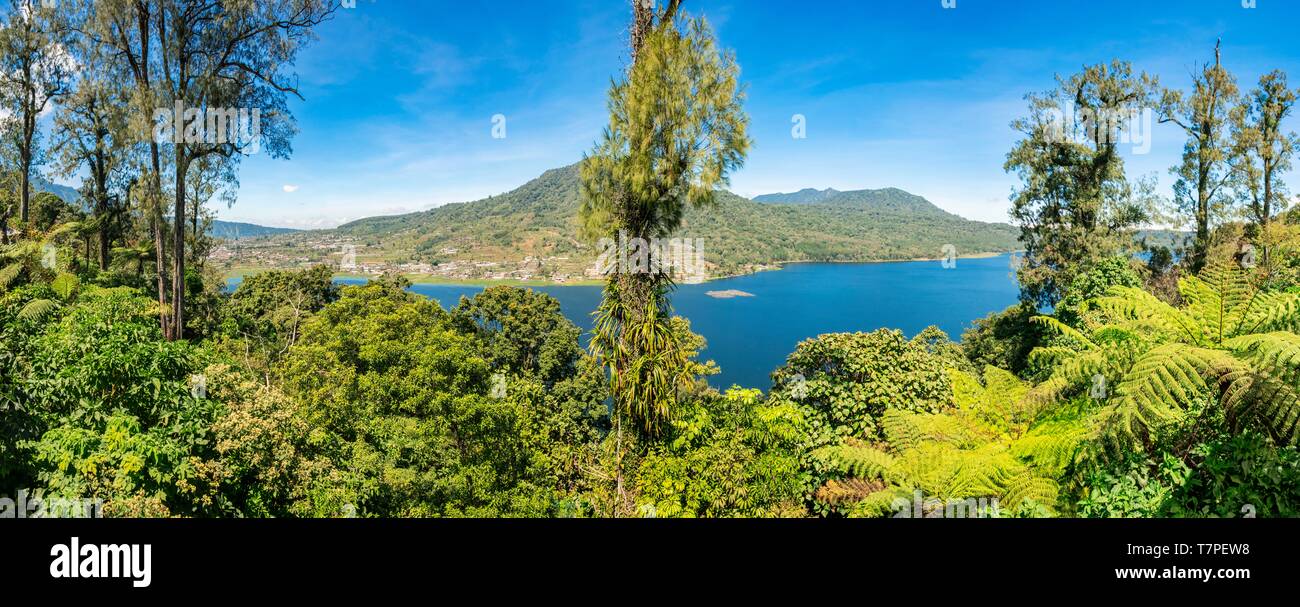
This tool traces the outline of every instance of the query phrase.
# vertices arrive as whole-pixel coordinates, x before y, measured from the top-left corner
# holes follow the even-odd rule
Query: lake
[[[681,285],[673,297],[674,312],[691,320],[692,329],[706,338],[708,346],[702,357],[716,361],[723,372],[709,379],[719,389],[737,385],[770,389],[770,372],[780,366],[800,341],[826,333],[872,331],[881,328],[897,328],[911,336],[934,324],[956,339],[976,320],[1016,303],[1019,290],[1012,274],[1010,255],[993,257],[957,260],[955,267],[946,268],[938,261],[837,264],[822,263],[788,264],[784,269],[692,285]],[[557,298],[565,315],[584,330],[590,330],[602,289],[596,286],[529,287]],[[479,286],[417,284],[410,291],[439,301],[445,307],[454,306],[462,296],[472,296],[484,288]],[[754,297],[714,298],[708,291],[740,290]],[[364,280],[339,280],[343,284],[362,284]],[[231,280],[231,289],[238,285],[238,279]]]

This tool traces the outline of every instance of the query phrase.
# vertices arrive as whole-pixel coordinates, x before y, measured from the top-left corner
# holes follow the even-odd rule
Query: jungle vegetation
[[[668,274],[610,275],[589,348],[553,298],[528,290],[497,286],[455,303],[414,296],[397,275],[339,288],[330,267],[265,272],[229,294],[207,258],[215,243],[202,204],[229,191],[240,149],[162,142],[138,135],[132,120],[161,98],[198,104],[234,99],[283,112],[292,52],[334,5],[310,0],[197,4],[181,0],[62,2],[58,13],[30,0],[9,0],[0,39],[4,139],[0,207],[0,494],[98,499],[108,516],[187,517],[1037,517],[1296,516],[1300,511],[1300,216],[1288,209],[1284,175],[1296,138],[1275,128],[1296,102],[1283,74],[1272,71],[1243,93],[1217,57],[1190,92],[1169,91],[1121,60],[1058,78],[1060,91],[1101,108],[1118,108],[1120,98],[1159,105],[1163,117],[1193,126],[1169,212],[1193,226],[1188,250],[1155,249],[1144,261],[1132,255],[1161,195],[1124,172],[1122,157],[1106,137],[1053,138],[1047,130],[1053,95],[1033,95],[1005,168],[1023,180],[1011,201],[1025,251],[1022,303],[978,322],[958,343],[935,328],[910,337],[894,330],[809,337],[773,373],[773,390],[710,388],[704,340],[672,309],[673,280]],[[619,231],[654,237],[707,228],[721,242],[740,234],[784,242],[783,255],[849,255],[845,232],[823,219],[893,213],[923,230],[944,229],[945,216],[901,194],[872,207],[862,192],[755,203],[726,194],[727,175],[744,162],[750,143],[737,63],[708,26],[675,1],[633,4],[632,62],[610,87],[608,129],[579,166],[546,174],[535,201],[506,195],[492,203],[517,208],[560,241],[580,242]],[[77,204],[31,187],[45,166],[85,176]],[[504,231],[523,220],[488,206],[463,205],[440,212]],[[395,217],[351,228],[408,231],[440,246],[447,235]],[[55,45],[98,69],[67,73],[52,56]],[[33,116],[53,110],[57,132],[35,133]],[[285,153],[289,129],[270,129],[271,146]],[[799,221],[826,231],[783,239]],[[208,64],[214,48],[242,60]],[[167,55],[190,44],[205,52]]]

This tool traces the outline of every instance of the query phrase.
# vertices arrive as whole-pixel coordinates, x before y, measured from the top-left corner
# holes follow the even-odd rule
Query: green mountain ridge
[[[951,217],[959,217],[941,209],[923,197],[895,188],[888,188],[869,190],[840,191],[832,189],[819,190],[808,188],[795,193],[785,194],[781,193],[757,196],[752,201],[767,204],[792,205],[809,205],[862,207],[923,215],[945,215]]]
[[[213,220],[211,230],[212,236],[219,239],[232,239],[254,238],[279,234],[285,234],[300,231],[294,229],[273,227],[241,222],[231,222],[219,220]],[[52,182],[40,176],[32,178],[32,190],[52,193],[69,204],[81,205],[81,193],[73,187]]]
[[[677,237],[704,239],[704,257],[712,276],[746,273],[785,262],[825,261],[832,262],[905,260],[942,257],[945,245],[954,245],[961,256],[1016,251],[1018,231],[1010,225],[970,221],[942,210],[920,197],[895,189],[837,193],[816,204],[777,204],[756,202],[726,191],[719,192],[712,208],[689,210]],[[551,170],[514,190],[473,202],[449,204],[417,213],[361,219],[337,228],[272,237],[265,246],[249,249],[265,258],[279,256],[300,262],[326,243],[355,245],[359,265],[373,267],[381,265],[434,266],[445,272],[448,264],[460,269],[448,274],[453,278],[489,278],[532,257],[529,276],[538,279],[583,276],[593,266],[598,250],[578,238],[580,194],[577,164]],[[483,264],[483,272],[464,274],[470,264]]]
[[[296,229],[265,226],[250,223],[213,220],[211,231],[214,238],[229,240],[255,238],[273,235],[294,233],[301,231]]]
[[[777,193],[760,195],[751,199],[756,202],[775,204],[815,204],[840,193],[836,190],[832,189],[819,190],[812,188],[807,188],[797,192],[789,193]]]

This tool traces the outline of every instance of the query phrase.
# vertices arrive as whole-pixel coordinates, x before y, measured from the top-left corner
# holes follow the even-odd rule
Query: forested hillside
[[[726,192],[719,194],[713,207],[687,209],[678,237],[703,239],[706,261],[713,276],[735,274],[786,261],[871,261],[941,257],[945,245],[953,244],[960,255],[1015,251],[1017,231],[1009,225],[970,221],[943,211],[922,198],[896,189],[871,191],[838,192],[814,204],[763,204]],[[425,263],[434,266],[450,262],[515,264],[533,256],[542,267],[537,276],[580,275],[593,266],[598,250],[580,239],[577,219],[580,197],[577,165],[551,170],[513,191],[473,202],[450,204],[420,213],[363,219],[329,231],[299,233],[271,240],[264,246],[249,249],[234,265],[280,265],[274,260],[307,258],[312,262],[323,262],[345,242],[356,244],[359,264]],[[314,249],[307,243],[334,242],[336,248]]]

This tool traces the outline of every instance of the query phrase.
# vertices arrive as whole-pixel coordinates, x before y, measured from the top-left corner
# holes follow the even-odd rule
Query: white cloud
[[[293,193],[299,190],[301,186],[287,184],[283,186],[283,191],[287,193]]]

